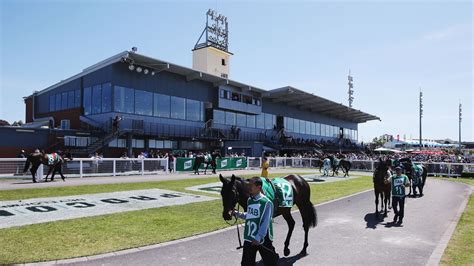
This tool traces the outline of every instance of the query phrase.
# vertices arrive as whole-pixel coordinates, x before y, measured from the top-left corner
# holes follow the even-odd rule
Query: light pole
[[[459,152],[461,152],[461,130],[462,114],[462,105],[463,104],[459,103]]]
[[[353,93],[354,95],[353,84],[353,76],[352,78],[351,73],[349,69],[348,82],[348,87],[349,85],[348,94],[349,107],[352,107],[352,105],[354,98]]]
[[[421,151],[422,149],[422,126],[423,108],[423,94],[420,87],[419,102],[419,147]]]

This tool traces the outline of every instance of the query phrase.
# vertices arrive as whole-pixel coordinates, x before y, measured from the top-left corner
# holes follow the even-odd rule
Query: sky
[[[418,97],[421,87],[424,97],[423,137],[431,139],[458,138],[458,104],[463,104],[462,140],[473,141],[473,60],[472,51],[473,6],[471,1],[327,1],[129,1],[95,0],[42,1],[4,0],[0,2],[0,118],[11,122],[25,119],[24,97],[78,73],[83,69],[111,56],[136,46],[139,53],[183,66],[192,67],[192,50],[205,25],[205,14],[209,7],[228,17],[229,27],[229,51],[233,53],[230,64],[230,79],[267,90],[289,85],[340,103],[348,104],[347,74],[350,70],[354,79],[354,108],[380,117],[382,121],[372,121],[359,125],[359,141],[368,141],[383,134],[399,135],[401,139],[419,138]]]

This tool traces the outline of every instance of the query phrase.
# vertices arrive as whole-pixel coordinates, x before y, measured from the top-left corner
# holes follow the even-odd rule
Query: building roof
[[[285,87],[268,91],[263,96],[272,100],[273,102],[282,103],[292,106],[298,107],[301,109],[319,113],[328,116],[352,122],[361,123],[373,120],[382,120],[378,117],[349,107],[329,100],[304,91],[295,88],[290,86]]]
[[[216,87],[223,85],[230,85],[239,88],[243,91],[248,92],[255,92],[272,101],[287,104],[291,106],[296,106],[301,109],[320,113],[324,115],[352,122],[361,123],[373,120],[380,120],[378,116],[371,115],[349,107],[289,86],[269,91],[246,84],[217,76],[157,59],[153,58],[130,51],[124,51],[97,63],[85,69],[80,73],[38,92],[24,98],[45,93],[69,82],[107,66],[118,62],[122,62],[148,68],[156,73],[163,71],[170,72],[185,76],[187,81],[196,80],[194,79],[210,82]]]

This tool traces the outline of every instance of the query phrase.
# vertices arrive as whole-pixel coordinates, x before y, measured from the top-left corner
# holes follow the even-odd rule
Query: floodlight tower
[[[230,56],[233,54],[229,52],[229,32],[228,19],[224,15],[220,14],[213,10],[209,9],[206,14],[206,24],[200,36],[193,49],[193,69],[227,79],[229,75]]]
[[[352,107],[352,105],[354,98],[353,93],[354,95],[353,84],[353,77],[351,75],[351,71],[349,70],[348,80],[348,84],[349,88],[348,91],[348,95],[349,107]]]
[[[423,94],[420,87],[419,100],[419,145],[420,151],[422,148],[422,126],[423,108]]]
[[[463,104],[459,103],[459,152],[461,152],[461,130],[462,114],[462,105]]]

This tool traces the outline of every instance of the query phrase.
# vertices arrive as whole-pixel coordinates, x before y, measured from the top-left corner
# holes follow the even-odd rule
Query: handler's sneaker
[[[402,218],[400,219],[399,220],[397,224],[400,225],[403,223],[403,219]]]

